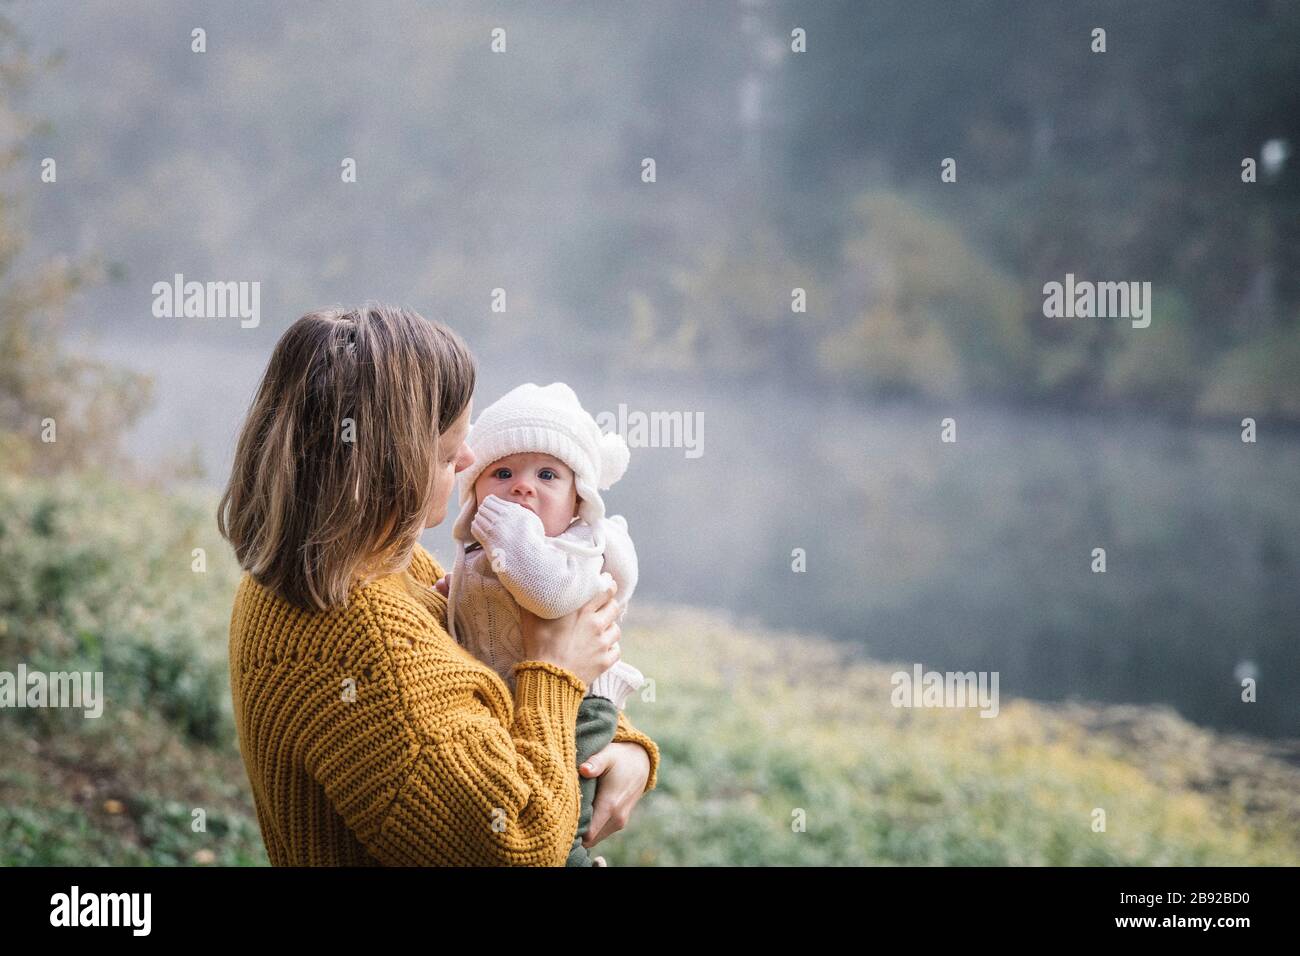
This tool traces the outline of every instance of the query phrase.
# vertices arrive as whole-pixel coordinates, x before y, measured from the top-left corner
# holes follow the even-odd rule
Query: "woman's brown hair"
[[[275,347],[239,437],[231,477],[218,509],[217,522],[222,535],[232,544],[239,563],[256,581],[299,607],[324,610],[345,603],[349,589],[362,569],[397,570],[406,565],[423,528],[440,459],[440,438],[468,406],[475,383],[475,365],[467,346],[454,331],[409,309],[369,303],[357,310],[319,310],[302,316],[287,329]]]

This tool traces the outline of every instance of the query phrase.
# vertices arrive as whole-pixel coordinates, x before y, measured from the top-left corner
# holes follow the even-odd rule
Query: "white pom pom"
[[[630,453],[624,438],[615,431],[601,435],[600,447],[601,459],[598,486],[601,490],[608,489],[624,475],[630,459]]]
[[[544,388],[560,396],[565,403],[573,405],[580,405],[576,394],[570,386],[562,382],[554,382]]]

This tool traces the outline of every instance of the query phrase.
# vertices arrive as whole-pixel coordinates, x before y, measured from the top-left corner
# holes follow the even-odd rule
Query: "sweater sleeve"
[[[514,706],[500,693],[506,686],[472,661],[459,657],[449,637],[424,633],[412,623],[390,617],[381,624],[385,654],[358,685],[355,700],[332,707],[330,726],[309,761],[309,769],[347,825],[375,859],[385,865],[564,866],[579,819],[580,795],[576,763],[575,723],[586,686],[575,674],[548,662],[527,661],[517,664]]]
[[[645,734],[634,727],[623,711],[619,711],[617,722],[617,728],[612,742],[626,742],[639,743],[646,751],[650,760],[650,772],[644,792],[648,792],[656,787],[660,757],[659,749],[653,740]]]

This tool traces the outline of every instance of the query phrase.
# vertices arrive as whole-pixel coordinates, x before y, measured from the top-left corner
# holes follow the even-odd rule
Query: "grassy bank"
[[[662,747],[659,788],[641,801],[630,828],[601,845],[611,864],[1300,864],[1300,769],[1287,749],[1208,733],[1159,708],[1044,705],[1004,698],[994,720],[970,711],[896,709],[889,704],[891,665],[861,660],[817,636],[777,633],[722,613],[637,602],[626,621],[625,653],[653,682],[653,699],[632,698],[628,715]],[[3,474],[0,496],[0,670],[103,670],[108,701],[101,719],[53,709],[0,711],[0,860],[1,864],[266,864],[229,712],[225,633],[237,571],[214,529],[210,495],[134,488],[105,478],[71,477],[39,482]],[[1093,832],[1094,809],[1105,810],[1106,831]]]
[[[856,660],[835,644],[807,635],[773,633],[730,617],[687,609],[640,606],[625,641],[626,653],[656,683],[654,703],[631,702],[628,714],[661,745],[665,769],[660,793],[639,805],[640,818],[611,855],[611,862],[657,863],[836,864],[1260,865],[1300,863],[1300,782],[1299,753],[1255,741],[1228,739],[1189,724],[1165,708],[1041,704],[1004,698],[997,718],[980,718],[975,710],[903,709],[890,706],[890,675],[900,667]],[[1105,810],[1105,833],[1091,829],[1093,808]],[[800,807],[806,819],[805,833],[791,828]]]

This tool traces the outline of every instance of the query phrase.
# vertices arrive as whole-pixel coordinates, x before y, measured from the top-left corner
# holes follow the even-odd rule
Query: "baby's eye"
[[[551,478],[556,477],[556,473],[551,468],[544,468],[540,470],[539,474],[544,480],[548,480]]]
[[[511,478],[510,468],[502,467],[494,470],[494,476],[499,479],[503,480]]]

